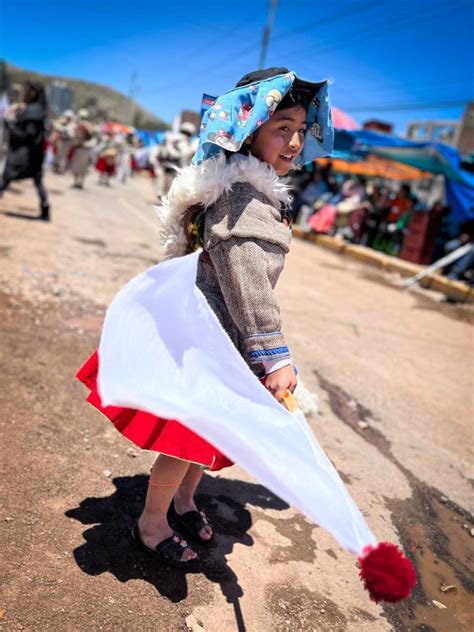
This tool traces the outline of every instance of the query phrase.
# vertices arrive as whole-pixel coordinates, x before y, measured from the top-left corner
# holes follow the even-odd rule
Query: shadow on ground
[[[79,507],[68,510],[65,515],[87,525],[94,525],[83,532],[85,543],[74,550],[74,557],[81,570],[90,575],[99,575],[105,572],[112,573],[121,583],[134,579],[141,579],[153,585],[160,594],[176,604],[188,596],[187,575],[194,572],[202,573],[211,581],[219,584],[228,602],[233,604],[239,631],[245,630],[239,604],[243,591],[233,570],[228,566],[226,556],[231,553],[235,544],[253,546],[253,538],[247,533],[252,525],[251,515],[246,505],[279,510],[287,509],[288,505],[259,484],[204,475],[197,498],[198,506],[204,508],[217,532],[216,544],[209,548],[192,545],[199,552],[201,561],[198,567],[185,571],[159,565],[153,557],[132,543],[129,533],[141,512],[145,497],[148,477],[142,474],[131,477],[119,477],[112,479],[117,491],[108,497],[83,499]]]
[[[19,219],[28,220],[40,220],[40,217],[37,215],[33,215],[25,213],[20,213],[13,211],[0,210],[0,214],[2,214],[8,217]],[[24,209],[28,212],[35,212],[34,210],[27,208],[29,209]]]

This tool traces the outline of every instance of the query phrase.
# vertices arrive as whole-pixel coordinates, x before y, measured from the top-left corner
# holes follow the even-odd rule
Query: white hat
[[[196,127],[193,123],[189,122],[184,122],[180,124],[180,129],[179,127],[180,132],[186,134],[190,136],[192,136],[196,134]]]

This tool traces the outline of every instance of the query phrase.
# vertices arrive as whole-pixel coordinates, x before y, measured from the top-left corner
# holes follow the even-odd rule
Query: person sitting
[[[474,218],[461,225],[459,236],[455,239],[448,241],[445,245],[445,253],[448,254],[465,245],[470,243],[471,246],[467,253],[457,260],[449,267],[447,277],[452,280],[460,280],[468,282],[470,285],[474,285]]]
[[[291,211],[294,221],[297,221],[298,216],[303,206],[307,206],[312,209],[314,204],[320,197],[320,196],[328,191],[327,185],[322,176],[322,173],[318,165],[315,164],[312,172],[310,181],[307,183],[299,194],[295,196]]]

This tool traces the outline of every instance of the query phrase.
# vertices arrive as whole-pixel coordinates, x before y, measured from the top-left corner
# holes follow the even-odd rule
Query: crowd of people
[[[432,217],[436,217],[436,234],[432,240],[432,252],[431,261],[435,261],[464,244],[472,243],[472,251],[445,271],[453,279],[471,282],[474,263],[474,227],[469,224],[461,226],[459,234],[454,240],[450,232],[449,219],[450,209],[440,200],[428,206],[425,201],[418,197],[409,184],[396,184],[387,180],[365,178],[361,176],[345,176],[334,172],[331,161],[327,161],[324,165],[314,163],[312,171],[294,172],[291,179],[294,196],[292,207],[293,220],[306,230],[339,237],[349,242],[366,246],[393,256],[399,256],[409,229],[409,223],[413,213],[419,211],[429,211]]]
[[[48,141],[47,163],[49,162],[56,173],[63,174],[70,171],[74,178],[73,187],[83,188],[87,173],[92,167],[97,171],[99,185],[110,186],[114,179],[122,184],[137,171],[148,171],[155,182],[158,199],[167,193],[177,169],[189,163],[195,150],[195,143],[192,139],[196,132],[194,125],[186,122],[182,123],[178,132],[166,132],[161,145],[146,145],[134,129],[120,124],[91,124],[87,110],[83,108],[76,113],[67,111],[52,123],[51,132]]]
[[[39,219],[50,221],[50,207],[47,192],[43,183],[43,169],[49,168],[58,175],[72,175],[72,188],[81,189],[85,186],[87,175],[95,171],[99,185],[109,186],[114,182],[123,183],[138,171],[148,171],[154,184],[158,201],[168,192],[177,169],[189,164],[196,148],[196,127],[191,123],[184,121],[176,132],[169,131],[165,133],[161,144],[147,145],[134,128],[115,122],[92,122],[87,108],[80,108],[75,112],[69,109],[57,117],[49,110],[43,85],[36,81],[26,81],[21,101],[13,104],[2,114],[3,124],[6,130],[5,140],[8,145],[5,164],[0,182],[0,196],[14,180],[33,179],[40,201]]]
[[[293,217],[296,222],[316,232],[333,235],[338,235],[351,242],[372,247],[393,255],[399,254],[404,230],[412,213],[419,203],[416,196],[407,184],[402,184],[397,191],[392,185],[370,182],[362,176],[346,177],[333,172],[331,161],[323,167],[315,164],[312,172],[297,176],[293,183],[295,194],[293,205]]]

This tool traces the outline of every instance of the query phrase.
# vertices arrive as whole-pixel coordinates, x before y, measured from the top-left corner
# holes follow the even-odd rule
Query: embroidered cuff
[[[280,331],[268,332],[254,334],[246,336],[244,341],[250,364],[261,364],[267,362],[274,363],[283,360],[290,359],[290,353],[285,341],[283,334]]]
[[[266,349],[262,349],[251,351],[248,354],[249,359],[251,364],[264,363],[270,361],[274,363],[278,361],[287,359],[289,360],[291,359],[289,349],[285,346],[273,348]]]

